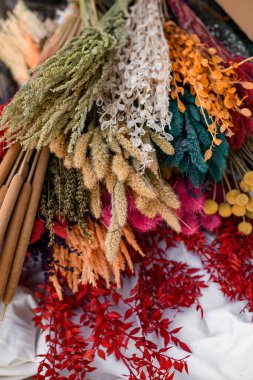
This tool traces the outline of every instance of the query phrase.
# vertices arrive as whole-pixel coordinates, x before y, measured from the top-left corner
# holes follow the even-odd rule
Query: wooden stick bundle
[[[34,159],[30,173],[26,181],[23,185],[8,226],[2,252],[0,256],[0,297],[2,300],[5,291],[10,270],[13,259],[17,245],[19,236],[22,226],[30,198],[32,189],[31,180],[35,170],[39,155],[39,152],[37,151]]]
[[[0,187],[3,185],[18,156],[21,150],[21,146],[19,143],[15,143],[17,144],[14,144],[9,148],[2,161],[0,167]]]
[[[24,156],[25,152],[21,150],[18,155],[16,160],[8,176],[6,181],[2,186],[0,189],[0,209],[2,205],[4,200],[9,186],[20,164]]]
[[[17,174],[14,175],[8,188],[1,207],[0,212],[0,244],[1,246],[7,227],[9,222],[17,200],[22,186],[28,170],[28,164],[31,157],[32,151],[27,151],[24,158],[19,170]]]
[[[32,190],[30,198],[22,226],[19,236],[14,255],[8,279],[3,298],[3,302],[5,306],[4,311],[5,312],[8,305],[12,300],[14,296],[18,283],[24,261],[27,249],[30,239],[37,210],[44,181],[46,173],[50,155],[49,149],[45,146],[41,151],[40,155],[32,183]]]

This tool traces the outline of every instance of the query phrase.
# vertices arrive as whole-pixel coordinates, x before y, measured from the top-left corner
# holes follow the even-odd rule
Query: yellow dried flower
[[[243,192],[249,192],[250,191],[250,187],[244,180],[240,182],[240,187]]]
[[[228,192],[226,195],[226,201],[231,205],[237,204],[236,203],[236,198],[239,193],[240,195],[240,191],[237,189],[233,189],[229,191]]]
[[[247,171],[249,172],[245,173],[244,178],[245,183],[250,186],[253,186],[253,171]]]
[[[232,211],[233,215],[238,216],[236,217],[241,217],[245,215],[246,214],[246,210],[245,206],[241,206],[236,204],[232,206]]]
[[[245,221],[241,222],[238,226],[238,231],[246,235],[250,235],[252,232],[252,224],[248,222]]]
[[[223,203],[219,204],[219,207],[218,212],[221,217],[226,218],[230,217],[232,214],[231,206],[227,203]]]
[[[253,198],[250,198],[246,206],[246,210],[252,212],[253,212]]]
[[[236,204],[242,206],[246,206],[249,200],[249,197],[245,194],[241,193],[237,195],[236,198]]]
[[[211,199],[206,199],[205,204],[204,202],[203,210],[206,215],[211,215],[215,214],[218,210],[218,206],[219,207],[217,202]]]

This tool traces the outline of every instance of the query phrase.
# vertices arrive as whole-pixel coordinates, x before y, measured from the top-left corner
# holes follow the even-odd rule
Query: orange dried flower
[[[212,143],[210,149],[206,152],[205,159],[208,160],[212,155],[212,146],[221,144],[221,140],[217,139],[217,126],[219,126],[221,132],[231,136],[233,133],[233,120],[230,111],[236,111],[247,117],[251,117],[251,111],[243,106],[243,101],[238,94],[235,85],[239,83],[233,65],[228,68],[224,68],[222,58],[217,55],[217,51],[213,48],[207,48],[200,40],[197,35],[189,34],[170,21],[165,24],[166,37],[170,48],[170,57],[172,64],[172,70],[173,74],[171,95],[173,99],[177,99],[179,110],[184,113],[185,107],[183,103],[180,99],[180,94],[183,94],[183,86],[188,84],[192,93],[196,98],[196,105],[200,107],[206,122],[208,130],[212,136]],[[209,124],[205,115],[205,110],[212,122]],[[245,87],[251,87],[251,83],[247,82]],[[244,87],[246,83],[241,83]]]
[[[60,300],[61,298],[61,290],[60,283],[57,276],[59,274],[66,278],[67,285],[74,293],[78,291],[80,284],[91,284],[95,287],[99,277],[103,278],[109,288],[111,274],[113,274],[118,287],[120,286],[120,272],[126,269],[126,265],[133,272],[133,265],[129,248],[130,247],[143,256],[143,252],[136,241],[133,233],[131,229],[128,225],[124,226],[119,248],[113,263],[109,263],[106,258],[104,245],[107,232],[106,228],[101,224],[88,218],[86,222],[86,230],[89,235],[85,235],[81,227],[77,224],[71,227],[68,232],[66,243],[69,249],[55,244],[52,253],[54,262],[52,270],[53,274],[50,278],[55,288]]]

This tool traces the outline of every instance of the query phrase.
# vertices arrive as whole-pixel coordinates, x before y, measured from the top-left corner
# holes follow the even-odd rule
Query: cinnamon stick
[[[19,154],[21,150],[21,145],[18,143],[14,143],[16,144],[11,145],[4,157],[0,165],[0,187],[2,186],[7,178],[9,173]]]
[[[21,272],[26,253],[28,247],[39,202],[44,180],[46,173],[50,155],[49,149],[46,147],[44,147],[41,152],[36,169],[32,183],[32,191],[22,227],[15,252],[14,258],[11,267],[6,288],[3,299],[5,306],[5,311],[7,306],[12,300],[14,296]]]

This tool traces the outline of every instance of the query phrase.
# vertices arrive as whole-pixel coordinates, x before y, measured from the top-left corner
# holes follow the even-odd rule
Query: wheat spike
[[[149,130],[149,134],[152,140],[157,146],[161,148],[162,151],[168,155],[173,155],[174,153],[174,149],[172,145],[169,141],[164,138],[160,137],[156,132],[150,131]]]
[[[107,174],[107,175],[104,180],[105,182],[106,187],[109,193],[112,194],[115,184],[116,186],[117,178],[116,176],[110,169]]]
[[[135,194],[135,203],[136,207],[141,213],[149,218],[153,218],[158,214],[153,206],[153,201],[145,197]]]
[[[140,195],[151,199],[155,199],[157,196],[151,185],[146,179],[145,177],[138,173],[134,172],[134,170],[132,170],[127,180],[127,185],[136,193]]]
[[[123,182],[126,181],[126,180],[130,173],[130,167],[128,163],[123,157],[123,156],[118,154],[114,156],[112,162],[112,169],[113,173],[117,176],[118,180]]]
[[[93,130],[91,130],[81,135],[77,141],[75,148],[73,160],[75,169],[76,168],[81,169],[86,159],[87,149],[88,151],[88,146],[93,134]]]
[[[180,206],[180,201],[171,187],[168,183],[161,179],[157,179],[155,175],[151,173],[150,173],[149,177],[152,184],[155,189],[156,190],[160,200],[164,203],[169,207],[174,209],[178,209]]]
[[[112,215],[105,242],[105,251],[106,257],[109,263],[113,263],[114,260],[116,255],[119,248],[122,230],[117,219],[117,216],[114,204],[112,204]]]
[[[96,183],[96,184],[92,189],[90,193],[90,210],[96,219],[98,219],[101,217],[102,209],[101,202],[100,187],[99,183]]]
[[[95,173],[94,172],[92,166],[91,166],[89,158],[87,157],[82,166],[82,174],[83,180],[85,187],[89,189],[90,190],[94,187],[98,180]]]
[[[50,143],[49,147],[50,151],[56,155],[59,159],[64,159],[67,154],[67,147],[66,142],[64,136],[60,135],[59,135]]]
[[[104,141],[100,132],[99,129],[95,129],[97,130],[94,130],[93,137],[91,142],[92,154],[92,165],[98,179],[101,180],[106,176],[109,164],[110,155],[109,154],[108,148]]]
[[[153,206],[156,207],[157,212],[164,220],[168,225],[170,227],[177,232],[180,232],[181,230],[181,229],[178,218],[177,217],[174,212],[163,203],[162,202],[158,202]]]
[[[121,227],[125,225],[127,221],[127,201],[125,191],[125,186],[123,182],[118,181],[115,186],[113,192],[113,199],[115,207],[115,211],[117,215],[117,219],[119,224]]]
[[[116,137],[121,146],[133,157],[137,159],[137,161],[142,162],[142,155],[139,149],[134,147],[131,141],[124,136],[124,135],[120,133],[116,135]]]

